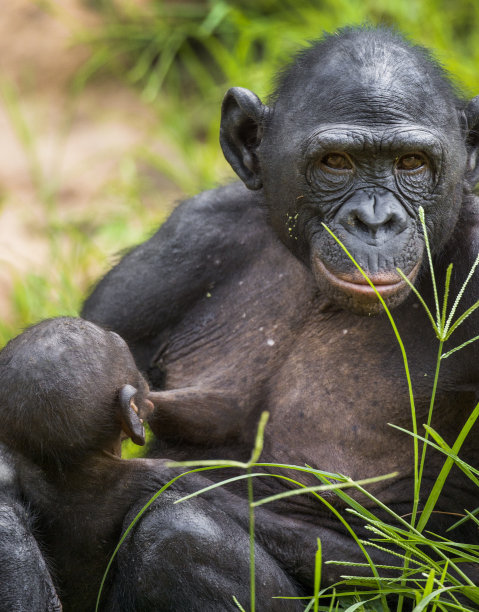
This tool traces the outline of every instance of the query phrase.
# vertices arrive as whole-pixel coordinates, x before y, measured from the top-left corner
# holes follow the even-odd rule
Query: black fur
[[[15,457],[0,443],[0,612],[19,611],[60,612],[62,608],[54,587],[48,566],[35,538],[36,534],[34,516],[28,507],[22,500],[20,487],[18,482],[16,461],[22,460]]]

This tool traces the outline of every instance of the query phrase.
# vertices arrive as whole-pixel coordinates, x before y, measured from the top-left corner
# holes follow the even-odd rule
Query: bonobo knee
[[[193,612],[238,611],[233,596],[246,608],[249,604],[250,593],[249,570],[250,566],[249,549],[249,535],[247,531],[218,508],[214,508],[200,498],[173,505],[175,496],[167,494],[148,510],[134,529],[119,553],[119,584],[123,583],[123,593],[129,590],[137,604],[132,610],[167,612],[172,610]],[[274,612],[290,612],[304,608],[295,601],[275,599],[276,596],[297,596],[296,587],[274,560],[260,546],[256,545],[255,552],[257,566],[256,591],[257,609]],[[136,513],[130,513],[125,522],[125,527],[132,521]]]

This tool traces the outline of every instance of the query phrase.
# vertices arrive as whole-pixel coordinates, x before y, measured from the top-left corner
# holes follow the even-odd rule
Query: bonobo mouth
[[[366,279],[358,270],[351,274],[336,274],[327,269],[327,268],[319,258],[315,258],[315,266],[327,281],[333,286],[345,293],[358,295],[372,298],[377,295],[376,290],[382,298],[387,298],[405,289],[409,285],[399,275],[396,270],[385,272],[367,276],[375,286],[376,292],[368,283]],[[421,262],[420,260],[406,276],[411,283],[413,283],[420,269]]]

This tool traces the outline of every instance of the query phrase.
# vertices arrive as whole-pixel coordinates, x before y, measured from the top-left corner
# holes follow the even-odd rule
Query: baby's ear
[[[138,414],[138,408],[134,400],[138,390],[131,385],[127,384],[121,388],[119,394],[120,418],[122,426],[122,430],[128,435],[135,444],[142,446],[145,444],[145,430]]]

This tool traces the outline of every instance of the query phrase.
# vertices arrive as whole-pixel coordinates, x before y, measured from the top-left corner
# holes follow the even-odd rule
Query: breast
[[[364,478],[383,473],[405,468],[404,453],[412,442],[390,428],[387,423],[392,422],[410,429],[411,420],[407,385],[400,352],[389,329],[380,320],[355,316],[340,310],[328,317],[320,313],[310,316],[289,353],[270,381],[268,402],[272,411],[271,429],[269,433],[267,452],[278,462],[285,463],[292,459],[293,448],[295,461],[328,471],[337,472],[356,478]]]

